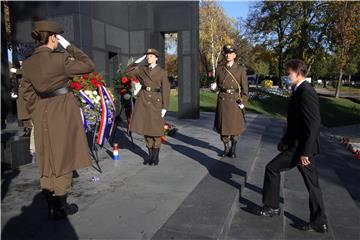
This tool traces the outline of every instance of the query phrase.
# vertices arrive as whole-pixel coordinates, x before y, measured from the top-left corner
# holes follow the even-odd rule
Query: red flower
[[[81,77],[84,79],[88,79],[89,77],[89,75],[87,74],[85,74]]]
[[[128,83],[128,78],[126,77],[122,77],[121,81],[124,85],[127,81]]]
[[[82,88],[81,87],[79,83],[73,82],[70,84],[70,87],[78,91]]]
[[[139,83],[139,80],[138,79],[134,77],[132,80],[135,84]]]
[[[127,90],[126,92],[126,89],[121,89],[120,93],[122,96],[126,94]]]
[[[91,82],[91,83],[94,87],[98,87],[99,84],[100,86],[100,83],[98,82],[96,78],[92,78],[90,82]]]

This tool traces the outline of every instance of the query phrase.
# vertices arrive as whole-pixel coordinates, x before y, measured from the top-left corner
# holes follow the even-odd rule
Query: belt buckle
[[[151,87],[146,87],[146,91],[151,91]]]
[[[226,92],[227,93],[231,93],[231,89],[227,89]]]

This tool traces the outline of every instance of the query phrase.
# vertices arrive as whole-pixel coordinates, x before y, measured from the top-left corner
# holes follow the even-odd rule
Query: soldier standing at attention
[[[215,116],[214,129],[220,134],[221,140],[224,144],[224,151],[221,156],[225,157],[226,156],[234,158],[236,157],[236,146],[239,136],[244,130],[244,104],[247,100],[248,94],[248,82],[245,68],[235,62],[236,56],[236,48],[233,46],[228,44],[223,47],[223,51],[226,62],[226,64],[218,66],[216,70],[216,81],[211,86],[211,90],[214,90],[218,88],[219,92],[217,100],[216,114]],[[231,141],[231,148],[229,144]]]
[[[149,154],[148,158],[144,160],[143,164],[158,165],[159,161],[159,154],[161,143],[161,138],[164,134],[164,117],[169,106],[170,96],[170,84],[169,84],[167,71],[161,68],[157,63],[159,55],[158,50],[151,48],[147,50],[144,56],[137,60],[127,68],[126,73],[131,77],[137,77],[142,85],[141,89],[137,96],[136,102],[131,124],[131,130],[139,134],[144,135]],[[138,64],[145,59],[147,60],[147,66],[138,66]]]
[[[35,128],[35,141],[40,178],[40,184],[48,205],[48,219],[60,219],[76,213],[78,209],[77,204],[67,204],[67,194],[70,190],[73,170],[86,167],[91,165],[88,145],[80,113],[79,104],[72,91],[69,87],[71,80],[74,76],[91,72],[94,68],[94,64],[90,58],[78,48],[71,44],[59,34],[64,32],[63,28],[57,23],[52,21],[38,21],[33,23],[32,37],[37,41],[38,46],[30,57],[23,62],[23,76],[22,83],[24,90],[23,99]],[[66,52],[57,51],[58,42],[65,48]]]

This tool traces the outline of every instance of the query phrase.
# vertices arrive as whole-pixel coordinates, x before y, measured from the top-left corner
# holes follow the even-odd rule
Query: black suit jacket
[[[283,143],[291,146],[296,144],[297,148],[296,152],[300,155],[311,157],[319,153],[319,146],[320,124],[321,122],[318,96],[313,87],[306,81],[304,81],[291,96],[287,116],[287,129],[282,141]]]

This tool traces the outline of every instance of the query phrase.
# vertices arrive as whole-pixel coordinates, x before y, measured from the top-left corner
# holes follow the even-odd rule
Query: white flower
[[[98,95],[97,91],[94,90],[92,93],[94,94],[92,95],[96,95],[94,96]]]
[[[85,90],[85,92],[84,90],[85,94],[89,96],[92,92],[89,90]]]
[[[96,98],[99,102],[101,98],[100,96],[96,96]]]
[[[123,100],[129,100],[131,96],[130,94],[125,94],[123,98],[125,99]]]

